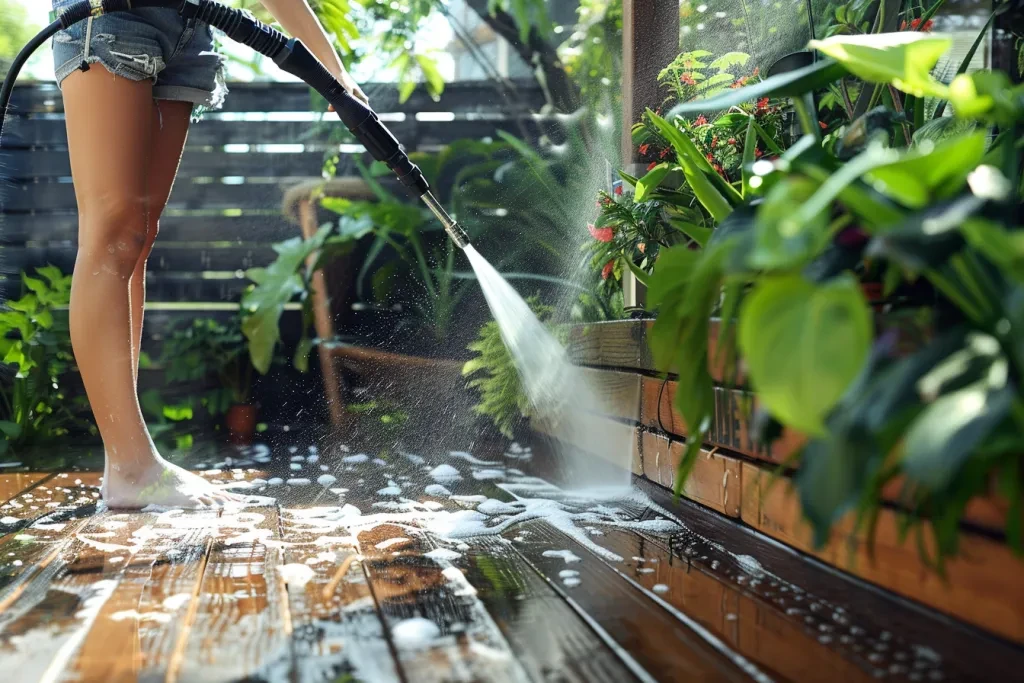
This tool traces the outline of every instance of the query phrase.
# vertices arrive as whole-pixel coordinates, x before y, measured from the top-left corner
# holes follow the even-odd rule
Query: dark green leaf
[[[802,68],[777,75],[743,88],[736,89],[710,99],[684,103],[676,106],[669,112],[669,118],[677,116],[691,116],[712,111],[722,111],[738,105],[765,97],[794,97],[819,89],[847,74],[847,70],[834,60],[824,59]]]

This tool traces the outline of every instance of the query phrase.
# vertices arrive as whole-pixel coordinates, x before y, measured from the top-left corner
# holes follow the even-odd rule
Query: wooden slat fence
[[[313,114],[309,88],[299,83],[234,83],[224,111],[209,114],[193,126],[149,269],[148,301],[188,303],[201,310],[205,304],[236,301],[246,283],[244,269],[267,264],[274,257],[270,244],[300,234],[281,214],[282,197],[289,186],[320,176],[325,154],[337,151],[340,122],[332,115]],[[0,301],[21,294],[20,271],[51,262],[70,273],[76,250],[77,221],[60,92],[53,84],[31,84],[17,87],[0,148]],[[538,134],[543,122],[533,113],[543,106],[543,94],[535,83],[514,84],[513,95],[503,95],[489,82],[452,83],[437,101],[419,90],[401,104],[395,86],[370,84],[367,88],[376,111],[409,150],[435,150],[458,139],[494,137],[500,129],[518,136]],[[352,158],[343,159],[338,175],[358,175]]]

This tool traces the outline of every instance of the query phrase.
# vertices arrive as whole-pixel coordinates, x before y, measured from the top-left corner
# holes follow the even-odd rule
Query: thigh
[[[152,105],[152,141],[150,147],[151,152],[148,173],[148,192],[150,203],[150,226],[151,230],[167,202],[174,182],[189,129],[193,107],[192,103],[168,100],[155,100]]]
[[[127,211],[145,212],[148,201],[148,182],[153,126],[152,82],[133,80],[112,74],[101,65],[95,64],[87,71],[77,71],[69,75],[62,83],[70,159],[76,197],[83,225],[96,214],[113,214],[118,216]]]

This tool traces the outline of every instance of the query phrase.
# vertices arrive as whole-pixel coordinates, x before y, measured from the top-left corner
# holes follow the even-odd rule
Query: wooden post
[[[344,423],[345,417],[340,367],[336,366],[332,352],[325,344],[321,343],[318,348],[330,418],[334,426],[340,426]],[[320,339],[324,342],[333,339],[334,333],[329,296],[323,270],[318,270],[312,274],[311,283],[315,328]],[[298,213],[303,239],[309,239],[314,236],[318,228],[315,205],[310,197],[299,200]],[[307,268],[312,268],[316,257],[315,253],[306,260]]]
[[[657,82],[658,73],[678,55],[680,34],[679,7],[675,0],[623,0],[623,51],[621,155],[624,167],[631,175],[640,176],[645,169],[637,164],[637,152],[632,142],[631,129],[647,108],[656,109],[664,99]],[[624,301],[626,308],[642,306],[645,298],[644,288],[630,272],[623,277]]]

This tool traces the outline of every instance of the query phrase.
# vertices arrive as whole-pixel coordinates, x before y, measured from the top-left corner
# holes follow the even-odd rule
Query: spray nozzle
[[[429,190],[420,197],[427,206],[443,225],[445,230],[454,243],[461,249],[465,249],[470,243],[468,235],[463,229],[443,208]]]

